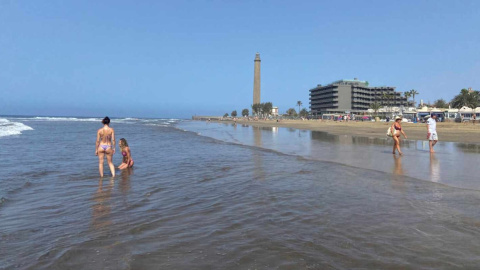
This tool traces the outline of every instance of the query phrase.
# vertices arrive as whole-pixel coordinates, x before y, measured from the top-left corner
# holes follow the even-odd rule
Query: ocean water
[[[135,165],[133,169],[117,172],[117,177],[98,177],[98,158],[94,155],[96,130],[101,127],[99,118],[0,117],[0,242],[0,268],[11,269],[391,269],[475,269],[480,263],[480,186],[477,182],[479,147],[474,144],[439,143],[436,155],[430,156],[422,141],[408,141],[403,145],[404,157],[390,155],[391,142],[386,139],[364,138],[282,128],[259,128],[248,126],[187,121],[175,119],[113,119],[111,126],[115,129],[117,138],[125,137],[130,144]],[[117,153],[113,158],[116,164],[121,163],[121,156]]]

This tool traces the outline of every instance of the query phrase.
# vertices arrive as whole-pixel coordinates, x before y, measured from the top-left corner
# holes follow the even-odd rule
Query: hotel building
[[[372,103],[377,102],[384,106],[394,107],[409,106],[406,97],[402,96],[402,92],[396,92],[394,87],[385,86],[379,87],[370,87],[366,81],[360,81],[356,78],[353,80],[339,80],[324,86],[318,85],[314,88],[309,90],[310,92],[310,110],[312,114],[325,114],[344,113],[349,112],[357,114],[367,111]]]

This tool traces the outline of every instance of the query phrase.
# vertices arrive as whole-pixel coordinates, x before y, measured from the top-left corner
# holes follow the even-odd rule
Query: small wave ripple
[[[24,131],[29,130],[34,130],[31,127],[24,124],[20,122],[14,122],[7,120],[9,119],[0,118],[0,137],[10,136],[15,135],[21,135],[23,130]]]

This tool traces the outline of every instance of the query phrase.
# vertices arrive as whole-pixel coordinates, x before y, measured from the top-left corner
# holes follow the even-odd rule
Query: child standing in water
[[[118,166],[119,169],[123,169],[133,167],[134,163],[134,162],[131,156],[131,152],[127,142],[126,139],[122,138],[119,141],[119,148],[121,149],[123,158],[122,164]]]

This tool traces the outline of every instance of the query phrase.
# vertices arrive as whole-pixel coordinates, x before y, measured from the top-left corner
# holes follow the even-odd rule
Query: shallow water
[[[462,179],[463,175],[476,172],[476,167],[449,172],[444,166],[456,167],[445,160],[450,152],[459,160],[469,161],[479,155],[473,148],[446,144],[438,144],[437,164],[438,184],[432,179],[430,155],[424,151],[422,142],[411,142],[404,146],[405,157],[395,159],[389,152],[391,145],[374,139],[348,138],[320,133],[283,129],[266,129],[218,124],[160,119],[116,119],[112,124],[118,138],[125,137],[129,142],[136,165],[132,170],[121,172],[114,178],[109,177],[99,178],[94,150],[95,131],[100,127],[97,120],[7,118],[33,128],[14,135],[0,137],[3,167],[1,173],[0,192],[3,202],[0,206],[0,268],[13,269],[352,269],[440,269],[473,268],[480,263],[480,212],[477,207],[480,197],[473,180]],[[122,158],[117,154],[113,160],[118,164]]]
[[[392,155],[393,140],[389,138],[362,137],[347,135],[333,135],[326,132],[302,130],[288,128],[266,127],[255,127],[247,125],[222,124],[199,122],[187,123],[188,129],[206,136],[229,142],[260,147],[292,155],[296,155],[315,160],[333,162],[355,167],[369,169],[386,172],[391,174],[407,176],[423,180],[435,182],[455,187],[480,190],[480,182],[473,176],[480,175],[480,166],[477,165],[480,152],[480,144],[470,144],[439,141],[435,147],[436,153],[430,155],[428,141],[402,140],[401,145],[404,156]]]

